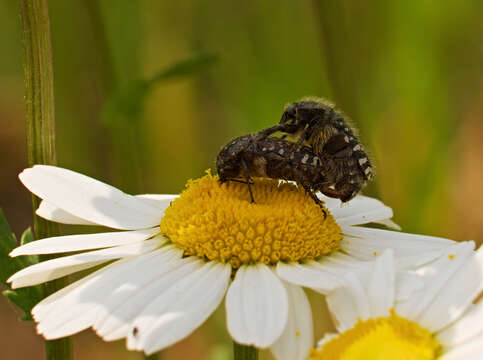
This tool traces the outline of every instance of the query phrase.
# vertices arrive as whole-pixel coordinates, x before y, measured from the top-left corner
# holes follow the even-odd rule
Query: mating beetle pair
[[[242,136],[231,141],[218,154],[216,164],[220,182],[233,181],[247,182],[252,202],[255,201],[250,185],[252,177],[265,177],[293,181],[302,186],[317,204],[322,204],[315,194],[318,190],[330,197],[337,198],[344,202],[352,199],[373,176],[373,170],[367,155],[349,125],[346,117],[331,104],[322,99],[309,98],[287,105],[278,124],[251,135]],[[270,136],[277,132],[282,132],[282,137]],[[286,136],[294,137],[296,141],[287,141]]]

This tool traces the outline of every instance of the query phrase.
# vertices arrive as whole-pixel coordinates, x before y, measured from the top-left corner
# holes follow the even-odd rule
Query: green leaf
[[[15,236],[12,232],[5,218],[2,210],[0,208],[0,281],[7,286],[6,281],[10,276],[24,265],[19,259],[14,258],[10,258],[8,255],[12,249],[14,249],[17,245],[17,241]]]
[[[17,241],[15,236],[11,230],[7,222],[3,213],[2,209],[0,209],[0,238],[3,244],[6,248],[12,249],[16,247],[17,245]]]
[[[17,241],[15,236],[12,232],[4,215],[0,208],[0,280],[7,288],[9,286],[6,281],[12,274],[26,267],[34,264],[38,262],[37,256],[25,256],[12,258],[8,255],[17,245]],[[33,287],[23,288],[15,290],[6,290],[3,293],[11,302],[19,307],[24,313],[20,319],[25,321],[32,320],[30,313],[32,307],[42,299],[40,287]],[[34,240],[34,235],[29,227],[22,235],[21,244],[24,244]]]
[[[37,285],[33,287],[23,288],[15,290],[7,290],[3,291],[3,295],[11,302],[16,305],[24,312],[19,319],[23,321],[33,321],[31,314],[31,309],[42,299],[41,290]]]
[[[35,240],[35,238],[32,230],[30,226],[22,234],[20,244],[24,245]],[[22,258],[30,265],[35,264],[39,262],[39,259],[37,255],[29,255]]]
[[[121,123],[131,121],[139,117],[143,109],[143,102],[154,86],[164,81],[183,77],[191,75],[213,64],[218,61],[218,56],[210,54],[201,54],[188,59],[177,62],[157,73],[149,79],[140,79],[133,81],[110,96],[107,100],[103,110],[102,117],[104,123],[111,126],[122,125]]]
[[[28,227],[23,233],[21,237],[21,245],[24,245],[35,240],[33,232],[31,228],[32,227]]]

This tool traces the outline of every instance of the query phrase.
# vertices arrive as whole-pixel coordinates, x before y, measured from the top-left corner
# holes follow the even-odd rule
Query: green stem
[[[28,159],[29,165],[40,164],[56,165],[55,143],[55,123],[52,54],[47,0],[19,0],[19,4],[24,54],[25,91]],[[46,360],[68,360],[72,358],[71,341],[67,338],[45,342]],[[59,228],[57,224],[51,223],[34,215],[34,228],[37,239],[59,235]],[[66,286],[66,280],[62,279],[50,282],[43,287],[44,297]],[[37,209],[40,203],[40,198],[32,196],[33,210]]]
[[[235,342],[233,342],[234,346],[234,360],[258,360],[258,349],[254,347],[242,345]]]

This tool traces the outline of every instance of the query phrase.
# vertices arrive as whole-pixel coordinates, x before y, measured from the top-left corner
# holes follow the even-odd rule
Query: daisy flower
[[[251,203],[246,185],[233,182],[221,185],[215,176],[207,175],[199,179],[189,181],[181,195],[129,195],[111,186],[72,171],[57,167],[37,165],[22,172],[18,177],[30,191],[42,199],[36,214],[48,220],[69,224],[101,225],[118,231],[95,234],[62,236],[39,240],[14,249],[11,256],[76,252],[65,256],[35,264],[16,273],[9,280],[13,288],[35,285],[103,264],[101,268],[46,298],[33,308],[32,315],[37,323],[37,331],[47,339],[56,339],[91,328],[106,341],[126,338],[128,349],[154,353],[186,337],[205,321],[225,298],[228,331],[236,343],[270,349],[278,359],[300,359],[305,358],[313,342],[311,308],[302,287],[307,287],[325,294],[341,284],[342,276],[347,270],[365,268],[368,262],[388,247],[395,249],[395,256],[408,267],[430,261],[455,242],[449,240],[355,226],[376,221],[391,226],[392,210],[377,200],[362,196],[357,197],[342,207],[340,201],[323,197],[326,204],[327,218],[305,192],[294,184],[265,179],[257,180],[253,186],[256,203]]]
[[[311,351],[310,360],[326,359],[335,360],[384,359],[401,360],[464,360],[481,359],[483,350],[483,301],[473,305],[474,300],[483,289],[483,251],[481,247],[475,254],[473,242],[463,242],[451,246],[444,250],[442,255],[413,272],[413,276],[417,276],[418,280],[412,282],[413,290],[403,289],[397,281],[398,266],[391,250],[386,250],[383,255],[376,259],[370,271],[364,275],[351,272],[345,275],[346,284],[327,295],[328,307],[335,321],[338,334],[328,334],[319,342],[318,349]]]

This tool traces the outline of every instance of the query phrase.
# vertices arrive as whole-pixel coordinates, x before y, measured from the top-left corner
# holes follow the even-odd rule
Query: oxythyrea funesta
[[[323,204],[314,192],[320,191],[329,196],[340,195],[332,188],[332,184],[340,182],[337,176],[343,172],[338,168],[345,165],[336,159],[325,156],[319,156],[313,153],[312,149],[304,145],[299,147],[293,142],[274,137],[261,137],[258,133],[239,137],[228,143],[218,154],[216,164],[220,182],[233,181],[245,182],[248,186],[252,203],[254,199],[250,185],[252,177],[263,177],[293,181],[301,185],[319,207]]]

